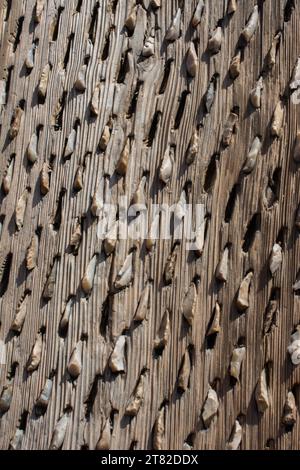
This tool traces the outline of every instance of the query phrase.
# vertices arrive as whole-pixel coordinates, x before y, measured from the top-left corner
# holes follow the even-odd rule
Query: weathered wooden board
[[[0,143],[1,219],[0,340],[5,344],[5,364],[0,366],[0,442],[1,448],[44,449],[61,446],[65,449],[108,447],[115,449],[186,449],[225,449],[228,445],[246,449],[299,449],[300,372],[287,351],[291,335],[300,323],[299,292],[293,290],[299,267],[300,238],[295,223],[300,179],[298,166],[293,158],[295,141],[299,127],[300,108],[289,85],[300,51],[300,6],[298,0],[259,0],[256,30],[247,45],[240,35],[255,8],[256,0],[237,0],[235,13],[227,14],[228,0],[206,0],[201,22],[194,28],[191,23],[198,1],[162,0],[44,0],[39,23],[36,19],[36,0],[1,0],[0,19],[0,84],[1,126]],[[149,254],[144,241],[118,240],[114,252],[108,257],[97,235],[98,218],[95,214],[95,192],[101,202],[118,204],[123,195],[130,202],[144,175],[146,204],[177,204],[184,189],[190,204],[204,204],[207,225],[204,248],[200,258],[186,249],[186,240],[175,246],[173,240],[159,240]],[[133,276],[130,285],[119,291],[115,289],[115,279],[130,252],[133,256]],[[165,311],[169,311],[170,331],[167,343],[159,355],[153,348]],[[171,179],[165,186],[159,178],[160,163],[169,147],[175,156]],[[236,305],[240,284],[248,273],[252,272],[248,308],[241,312]],[[230,375],[231,355],[237,346],[247,348],[237,382]],[[190,326],[183,314],[184,299],[193,281],[196,293],[193,322]],[[211,386],[219,399],[216,417],[203,420],[202,412]],[[246,173],[242,170],[254,140],[258,135],[262,144],[255,165]],[[112,352],[125,335],[125,371],[112,371],[116,366]],[[282,264],[272,277],[269,264],[272,248],[277,241],[282,248]],[[144,287],[150,288],[145,320],[133,321]],[[163,279],[167,259],[174,248],[178,255],[170,284]],[[261,76],[263,85],[260,108],[254,109],[249,96]],[[128,168],[124,177],[115,171],[126,142],[129,146]],[[227,281],[216,280],[216,269],[226,246],[228,250],[228,271],[222,266]],[[219,334],[207,336],[217,301],[221,309]],[[195,131],[200,138],[193,164],[187,165],[186,154]],[[276,138],[272,118],[277,103],[282,102],[283,121]],[[220,26],[222,35],[220,52],[211,54],[209,39]],[[168,42],[169,28],[180,7],[179,38]],[[232,57],[241,52],[240,75],[233,80],[229,72]],[[291,390],[296,400],[295,411],[291,400],[291,420],[282,421],[286,399]],[[49,399],[40,396],[47,380],[52,387]],[[80,236],[75,250],[69,245],[75,228]],[[128,406],[135,392],[134,416],[128,416]],[[215,89],[212,106],[207,101],[207,90]],[[261,406],[269,405],[263,413],[259,413],[256,401],[259,395]],[[265,369],[267,391],[259,380]],[[230,436],[237,419],[242,429],[236,424],[237,436]],[[231,145],[224,147],[224,128]],[[96,261],[94,277],[89,274],[92,262]],[[267,322],[268,305],[274,316]],[[188,54],[194,46],[197,58]],[[89,265],[88,277],[82,282]]]

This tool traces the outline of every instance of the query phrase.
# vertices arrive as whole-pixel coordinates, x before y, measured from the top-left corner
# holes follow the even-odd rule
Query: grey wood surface
[[[228,0],[207,0],[199,25],[193,17],[198,0],[51,0],[39,1],[40,15],[35,0],[1,0],[0,19],[0,126],[1,235],[0,260],[0,338],[6,361],[0,368],[0,448],[45,449],[104,449],[226,449],[299,449],[300,372],[287,350],[300,319],[299,290],[295,284],[299,267],[300,238],[294,221],[298,205],[300,180],[295,143],[299,126],[300,108],[290,83],[300,52],[300,1],[260,0],[255,21],[255,0],[229,1],[235,12],[227,14]],[[203,204],[207,224],[202,255],[186,250],[186,241],[159,240],[149,253],[144,240],[118,240],[108,256],[97,235],[101,201],[118,204],[122,195],[132,200],[142,180],[147,205],[177,203],[184,190],[189,204]],[[167,151],[174,155],[173,172],[166,185],[160,179],[160,167]],[[115,280],[126,259],[133,269],[131,283],[117,290]],[[259,98],[249,98],[260,77],[263,86],[260,107],[253,107]],[[166,283],[166,268],[172,254],[174,272]],[[187,165],[187,153],[192,138],[194,161]],[[270,273],[270,255],[277,242],[277,255]],[[231,364],[233,350],[235,360],[242,351],[243,362]],[[169,31],[179,7],[182,16]],[[248,43],[244,40],[253,25],[255,31]],[[140,300],[140,310],[142,319],[134,320]],[[251,147],[258,136],[261,149]],[[254,10],[250,26],[243,30]]]

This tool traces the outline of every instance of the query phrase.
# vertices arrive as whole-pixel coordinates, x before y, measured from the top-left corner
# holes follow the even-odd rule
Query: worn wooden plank
[[[287,351],[293,333],[300,322],[298,292],[293,290],[299,267],[299,236],[293,220],[298,206],[299,172],[293,158],[294,144],[299,125],[299,104],[295,104],[289,84],[299,54],[299,3],[283,0],[258,2],[258,19],[253,36],[247,45],[240,36],[257,2],[237,0],[237,10],[229,16],[226,1],[206,0],[203,15],[196,29],[190,24],[198,1],[167,1],[156,9],[151,1],[46,0],[39,23],[35,22],[36,0],[2,1],[0,12],[1,159],[0,182],[12,171],[9,193],[1,187],[1,249],[0,340],[5,343],[6,361],[0,368],[0,390],[1,396],[0,447],[7,450],[19,428],[21,449],[63,448],[162,449],[224,449],[235,444],[240,449],[299,449],[299,370]],[[185,190],[186,201],[193,205],[193,223],[196,224],[196,204],[202,204],[206,222],[205,243],[201,257],[187,250],[185,238],[176,246],[176,238],[158,240],[150,253],[143,240],[119,239],[111,255],[106,254],[97,232],[101,203],[120,204],[122,196],[131,201],[144,176],[146,204],[152,216],[153,204],[176,205]],[[281,423],[288,391],[293,391],[297,406],[295,423],[290,427]],[[234,348],[246,347],[238,382],[229,377],[229,367]],[[248,308],[239,312],[236,302],[240,287],[249,271],[254,273],[250,284]],[[171,178],[166,185],[159,179],[161,163],[168,150],[174,157]],[[272,116],[279,100],[283,102],[283,121],[278,138],[271,137]],[[270,276],[269,256],[276,242],[281,244],[283,259],[280,269]],[[196,291],[196,296],[191,325],[183,318],[183,306],[187,293]],[[229,251],[227,281],[216,280],[216,269],[227,246]],[[256,136],[262,146],[248,174],[242,170]],[[162,351],[154,351],[154,340],[164,332],[167,309],[170,317],[168,340]],[[171,42],[165,38],[179,7],[181,11],[179,38]],[[219,26],[222,30],[221,50],[213,56],[208,49],[209,40]],[[261,76],[263,85],[261,104],[256,110],[248,99]],[[15,210],[27,188],[26,206],[20,230],[15,226]],[[26,267],[26,257],[34,236],[37,242],[36,267],[29,271]],[[217,416],[201,419],[209,413],[207,397],[211,387],[217,393]],[[177,258],[170,284],[163,279],[167,261],[175,249]],[[150,298],[145,303],[145,319],[138,322],[133,319],[148,285]],[[207,336],[217,304],[221,307],[219,333]],[[117,174],[116,167],[127,143],[129,147],[126,175]],[[8,135],[18,106],[23,110],[17,134],[12,140]],[[240,73],[236,79],[229,78],[230,63],[240,50]],[[193,161],[187,166],[186,154],[195,131],[199,137]],[[187,72],[186,57],[193,42],[199,63]],[[33,134],[37,135],[37,160],[29,163],[27,152]],[[268,53],[278,31],[282,33],[271,69]],[[26,316],[20,333],[10,328],[19,311]],[[70,377],[70,359],[76,346],[78,378]],[[39,93],[40,80],[47,64],[49,68],[44,99]],[[154,37],[154,55],[143,56],[145,41]],[[139,403],[139,393],[142,397],[136,416],[127,416],[128,403]],[[133,271],[130,284],[121,273],[124,264]],[[33,68],[26,67],[26,58],[34,45]],[[76,226],[79,237],[76,249],[69,245]],[[264,413],[258,413],[257,398],[269,404]],[[41,171],[44,179],[49,174],[49,189],[41,190]],[[239,116],[233,130],[230,126],[231,112]],[[236,419],[242,428],[240,443],[231,430],[239,433]],[[179,375],[187,386],[186,390],[178,390]],[[125,368],[121,356],[125,336]],[[225,128],[229,147],[222,145]],[[27,372],[30,359],[37,369]],[[266,370],[267,390],[261,384]],[[215,98],[210,105],[207,100],[212,91]],[[120,291],[115,278],[125,285]],[[78,182],[78,169],[82,175],[82,184]],[[61,317],[69,320],[61,327]],[[85,274],[89,284],[81,282]],[[39,358],[38,341],[42,342]]]

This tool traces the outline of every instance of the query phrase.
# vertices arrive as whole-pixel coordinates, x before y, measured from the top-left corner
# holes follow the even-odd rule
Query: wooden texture
[[[3,181],[9,168],[13,169],[9,193],[3,182],[1,197],[1,249],[0,338],[5,344],[6,364],[0,366],[0,394],[12,390],[11,406],[0,414],[0,448],[45,449],[57,446],[66,449],[97,448],[130,449],[226,449],[237,418],[242,428],[241,449],[299,449],[300,423],[297,408],[292,426],[282,419],[288,392],[292,391],[299,408],[300,371],[287,352],[291,335],[300,322],[299,292],[292,289],[299,268],[300,240],[295,224],[295,213],[298,208],[300,175],[292,154],[299,125],[300,104],[293,104],[289,84],[300,50],[300,2],[273,0],[258,1],[259,15],[257,29],[247,45],[239,38],[257,0],[238,0],[236,13],[227,15],[227,0],[206,0],[204,14],[196,29],[190,25],[198,1],[161,0],[161,8],[153,8],[151,0],[46,0],[39,24],[34,21],[36,0],[0,1],[0,60],[1,100],[0,176]],[[96,190],[101,201],[119,203],[121,195],[131,199],[144,175],[147,207],[154,203],[175,204],[185,188],[189,204],[204,203],[207,225],[204,249],[201,258],[186,250],[185,241],[174,247],[174,240],[158,240],[150,254],[143,241],[119,240],[113,253],[107,257],[97,236],[97,219],[90,210]],[[123,290],[115,290],[116,277],[129,253],[133,253],[133,280]],[[168,144],[174,149],[174,167],[170,182],[165,186],[159,179],[159,169]],[[216,391],[219,407],[206,429],[201,415],[210,386]],[[241,312],[235,306],[239,288],[247,273],[252,272],[248,308]],[[192,282],[197,286],[194,318],[190,326],[183,315],[183,302]],[[170,335],[162,352],[154,351],[154,342],[167,309],[170,317]],[[246,174],[241,170],[256,135],[261,137],[262,147],[253,170]],[[237,382],[229,376],[230,364],[234,348],[247,347]],[[283,262],[271,277],[268,260],[275,242],[281,243]],[[283,124],[278,137],[271,137],[273,111],[281,99],[283,107]],[[164,38],[179,7],[182,11],[179,38],[171,43]],[[207,49],[210,35],[218,25],[222,27],[221,51],[212,55]],[[263,80],[261,107],[256,109],[249,103],[249,94],[262,74]],[[150,290],[145,320],[133,321],[144,287]],[[163,275],[167,259],[174,248],[178,254],[171,283],[166,285]],[[238,115],[229,147],[222,146],[223,133],[231,112]],[[200,137],[195,161],[187,167],[185,157],[194,130]],[[115,168],[128,139],[129,158],[126,176],[116,174]],[[276,63],[268,70],[266,56],[278,31],[283,32],[276,53]],[[217,301],[221,309],[219,333],[206,337]],[[214,275],[225,248],[229,247],[226,281]],[[95,276],[91,278],[91,292],[87,294],[82,279],[95,254]],[[110,354],[125,335],[125,368]],[[228,69],[239,48],[241,52],[240,75],[233,81]],[[267,392],[268,408],[259,414],[255,396]],[[20,331],[11,328],[20,306],[26,317]],[[213,104],[206,113],[206,93],[210,83],[216,88]],[[144,42],[154,35],[154,55],[143,57]],[[48,378],[53,387],[46,405],[40,396]],[[192,40],[198,57],[198,68],[193,52],[186,71],[186,58]],[[269,299],[273,300],[275,316],[266,324]],[[37,151],[27,151],[34,133],[38,135]],[[75,227],[79,232],[77,248],[69,246]],[[35,44],[34,65],[28,68],[28,53]],[[136,6],[136,23],[133,32],[128,17]],[[12,122],[17,106],[22,108],[20,122]],[[95,92],[96,113],[91,113],[91,101]],[[262,392],[264,369],[268,390]],[[61,318],[64,312],[68,320],[62,327]],[[78,168],[83,174],[81,185]]]

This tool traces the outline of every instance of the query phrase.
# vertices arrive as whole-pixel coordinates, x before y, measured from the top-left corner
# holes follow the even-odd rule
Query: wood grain
[[[198,1],[165,0],[155,9],[150,0],[114,0],[45,0],[40,23],[34,22],[35,0],[0,1],[0,90],[6,89],[6,97],[1,93],[0,182],[4,178],[13,154],[14,162],[10,193],[1,192],[1,239],[0,340],[5,343],[6,364],[0,366],[0,390],[12,383],[12,399],[8,410],[0,414],[0,448],[14,446],[16,431],[21,449],[46,449],[58,443],[65,449],[99,448],[124,449],[185,449],[225,449],[239,423],[242,428],[240,449],[299,449],[300,368],[293,365],[287,350],[291,335],[300,322],[299,294],[292,289],[299,269],[300,241],[294,220],[299,201],[300,175],[292,154],[299,126],[299,105],[293,103],[289,83],[300,52],[300,10],[299,1],[273,0],[258,1],[259,15],[258,27],[248,45],[239,39],[257,1],[239,0],[235,14],[227,15],[227,0],[206,0],[204,14],[196,29],[190,25]],[[103,202],[119,203],[121,195],[131,199],[145,175],[146,204],[176,204],[187,187],[189,204],[204,203],[207,227],[204,249],[201,258],[186,250],[185,239],[178,245],[174,276],[166,286],[164,272],[168,257],[174,248],[174,240],[159,240],[149,254],[143,241],[118,240],[114,252],[107,257],[97,236],[97,219],[90,210],[95,192]],[[110,358],[119,336],[125,335],[125,371],[117,374],[110,369]],[[218,410],[207,430],[200,416],[211,386],[218,395]],[[113,284],[129,253],[133,253],[133,279],[129,286],[117,291]],[[270,405],[263,414],[258,412],[254,391],[265,368]],[[185,321],[181,307],[192,281],[198,293],[192,326]],[[174,151],[174,166],[171,181],[165,186],[159,179],[160,164],[169,145]],[[236,309],[236,299],[242,280],[252,270],[248,309],[241,313]],[[162,352],[153,350],[165,310],[170,311],[170,335]],[[260,136],[263,144],[253,171],[246,175],[242,170],[255,136]],[[281,422],[289,391],[294,393],[297,409],[296,423],[290,428]],[[234,348],[246,346],[238,382],[233,380],[228,372]],[[271,276],[268,260],[275,242],[281,243],[283,256],[282,267]],[[276,104],[282,99],[284,121],[277,138],[271,138],[271,123]],[[94,254],[97,260],[92,290],[87,296],[80,283]],[[145,286],[151,286],[145,320],[136,322],[134,317]],[[180,37],[172,43],[164,38],[179,7],[181,11]],[[213,56],[207,49],[209,38],[217,26],[222,26],[221,50]],[[199,146],[194,163],[186,165],[186,153],[195,129],[199,134]],[[216,280],[216,269],[227,246],[229,251],[226,283]],[[28,191],[22,228],[16,230],[15,211],[24,190]],[[263,80],[261,107],[255,110],[248,99],[261,75]],[[217,301],[221,308],[221,330],[217,335],[207,336]],[[41,355],[37,370],[27,372],[36,338],[42,339]],[[26,270],[26,254],[34,236],[38,238],[35,269]],[[75,380],[68,372],[69,359],[77,345],[81,371]],[[128,140],[129,158],[125,177],[116,173],[116,165]],[[26,315],[20,334],[10,328],[25,297]],[[264,320],[270,299],[277,301],[277,318],[265,331]],[[265,67],[268,52],[278,31],[282,32],[272,69]],[[16,107],[24,109],[15,139],[8,137]],[[231,112],[239,115],[227,148],[222,145],[224,129],[228,132]],[[38,137],[36,163],[28,162],[27,149],[34,132]],[[233,81],[229,74],[230,63],[241,49],[240,75]],[[142,403],[134,417],[125,413],[129,404],[142,393]],[[192,40],[199,62],[186,67],[186,57]],[[142,57],[145,41],[154,34],[154,55]],[[49,166],[49,191],[41,191],[41,171]],[[81,235],[77,249],[70,248],[71,236],[80,222]],[[33,69],[27,70],[25,63],[31,45],[36,44]],[[42,73],[48,69],[48,81],[44,98],[38,91]],[[133,33],[124,25],[133,8],[137,18]],[[47,404],[40,397],[48,378],[53,384]],[[209,113],[205,107],[209,85],[216,93]],[[68,328],[61,332],[60,323],[68,303]],[[65,151],[71,132],[76,136],[72,150]],[[92,98],[99,98],[98,113],[90,110]],[[178,379],[187,373],[184,390],[178,388]],[[82,185],[73,182],[82,171]]]

